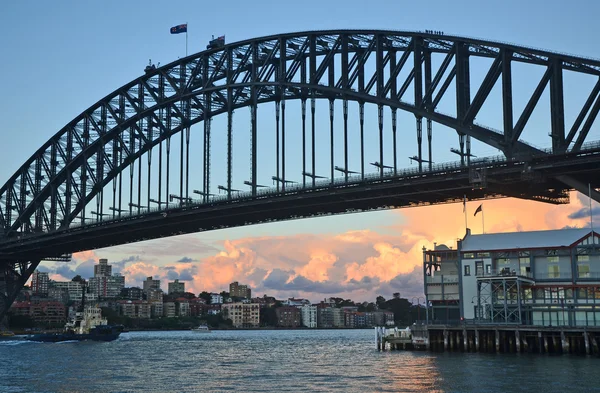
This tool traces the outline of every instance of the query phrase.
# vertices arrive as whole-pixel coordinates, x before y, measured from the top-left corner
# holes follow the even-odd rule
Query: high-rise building
[[[31,277],[31,288],[32,294],[45,296],[48,295],[49,283],[49,276],[47,272],[42,272],[35,270]]]
[[[147,278],[143,283],[143,289],[144,293],[149,293],[147,292],[153,289],[158,290],[160,290],[160,280],[156,279],[153,279],[153,277],[147,277]]]
[[[108,260],[106,259],[99,259],[99,263],[96,265],[94,265],[94,277],[104,276],[108,276],[107,277],[112,275],[112,266],[108,264]]]
[[[251,299],[251,289],[246,285],[240,285],[237,281],[235,282],[230,283],[229,289],[229,293],[231,297],[235,297],[242,298]]]
[[[184,293],[185,291],[185,283],[183,282],[178,282],[180,281],[176,278],[174,282],[169,282],[168,285],[168,294],[180,293]]]
[[[125,277],[117,273],[110,276],[99,276],[90,278],[88,284],[89,292],[97,294],[100,298],[115,298],[119,296],[121,292],[125,285]]]

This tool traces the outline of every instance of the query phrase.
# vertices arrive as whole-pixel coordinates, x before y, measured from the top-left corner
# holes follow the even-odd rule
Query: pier
[[[381,351],[390,350],[420,350],[436,352],[473,352],[496,353],[528,353],[551,354],[575,354],[600,356],[599,344],[600,340],[600,328],[566,327],[552,327],[489,325],[414,325],[405,329],[375,327],[377,349]]]

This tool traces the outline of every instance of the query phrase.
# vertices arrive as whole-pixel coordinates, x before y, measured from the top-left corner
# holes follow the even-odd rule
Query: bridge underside
[[[586,179],[597,179],[591,187],[600,188],[600,151],[584,157],[554,156],[543,157],[531,162],[492,162],[476,167],[451,166],[437,171],[369,178],[353,183],[329,184],[320,188],[289,188],[283,191],[262,196],[224,200],[219,202],[191,204],[167,210],[152,210],[139,215],[59,230],[51,233],[34,234],[13,238],[0,242],[0,261],[11,262],[55,258],[71,253],[182,234],[277,221],[384,209],[423,206],[435,204],[462,202],[465,195],[470,200],[511,197],[557,204],[568,203],[571,187],[557,178],[570,179],[572,183],[588,184]]]

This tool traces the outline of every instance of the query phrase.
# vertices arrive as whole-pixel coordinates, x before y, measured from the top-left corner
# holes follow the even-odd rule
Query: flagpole
[[[468,230],[467,214],[466,207],[466,194],[464,194],[463,205],[463,210],[465,217],[465,234]]]
[[[591,183],[588,183],[589,201],[590,219],[590,226],[592,234],[594,230],[593,227],[593,221],[592,204],[591,185]]]
[[[188,36],[187,27],[188,23],[186,21],[186,58],[188,54]]]
[[[484,211],[483,209],[481,210],[482,216],[482,233],[485,234],[484,218]]]

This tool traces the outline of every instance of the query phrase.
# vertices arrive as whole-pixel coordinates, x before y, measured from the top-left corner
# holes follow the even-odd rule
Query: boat
[[[211,331],[207,325],[198,325],[200,326],[190,329],[194,332],[201,333],[210,333]]]
[[[83,300],[80,308],[66,324],[63,332],[57,333],[43,333],[28,336],[26,339],[30,341],[47,342],[80,341],[90,340],[91,341],[112,341],[117,339],[123,330],[123,325],[109,325],[106,318],[102,317],[100,307],[95,305],[85,306]]]

